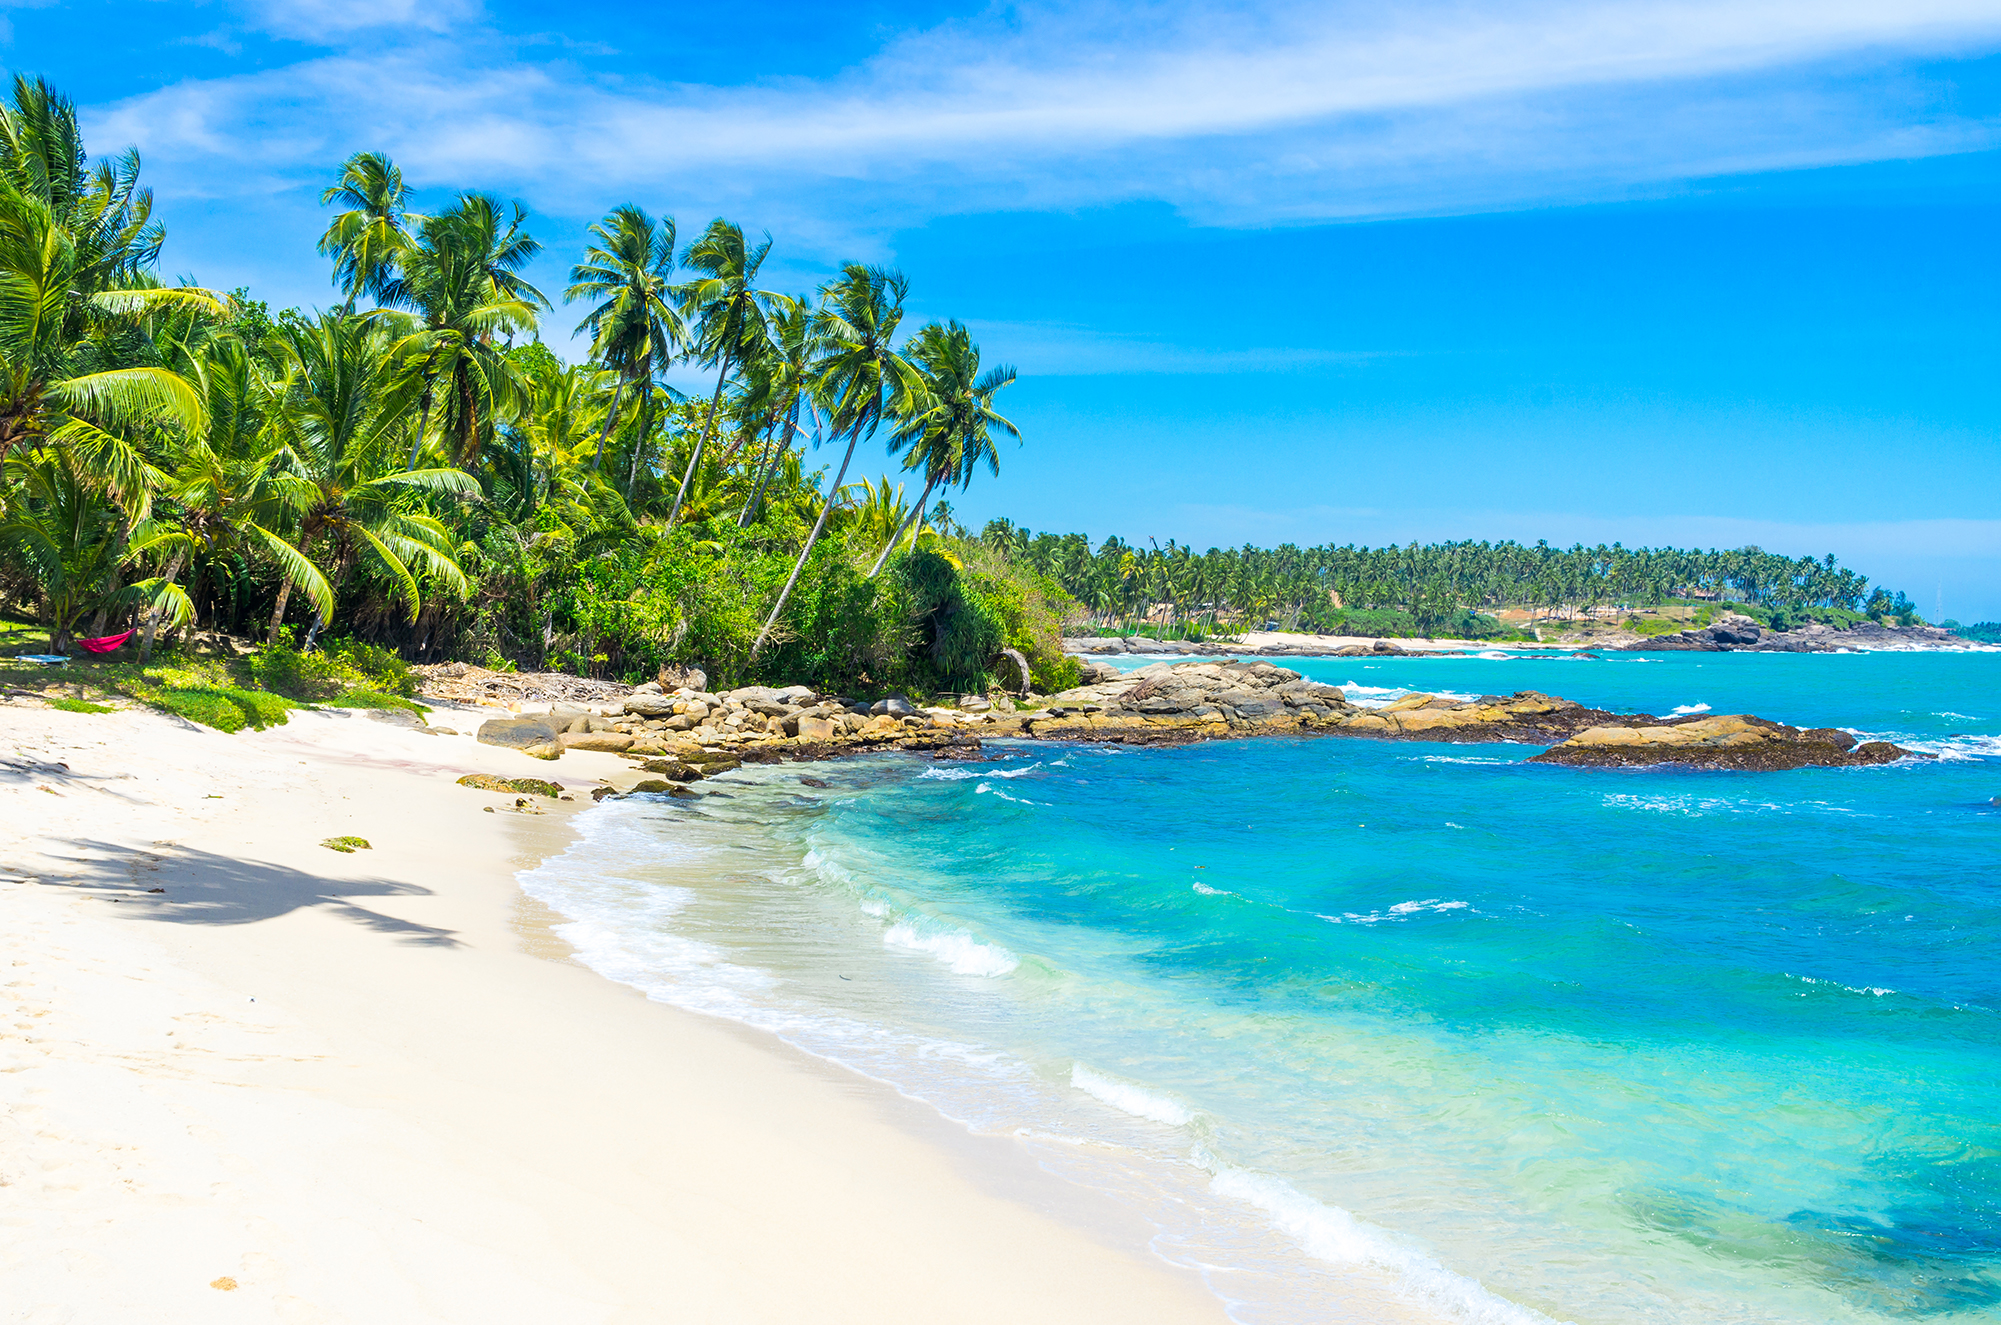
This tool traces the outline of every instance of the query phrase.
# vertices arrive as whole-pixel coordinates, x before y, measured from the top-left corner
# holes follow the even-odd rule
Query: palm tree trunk
[[[156,605],[149,610],[139,658],[142,664],[150,659],[161,614],[160,606]],[[168,585],[173,583],[181,568],[185,554],[181,552],[176,552],[169,564],[164,577]]]
[[[420,398],[420,420],[406,464],[406,471],[414,470],[420,455],[428,425],[428,418],[432,408],[435,376],[434,367],[437,354],[435,349],[427,359],[424,371],[424,388]]]
[[[888,557],[905,530],[915,523],[921,531],[921,516],[938,479],[934,476],[928,480],[920,500],[893,533],[866,578],[873,579],[881,571]],[[913,531],[910,546],[914,548],[917,532]]]
[[[853,431],[841,465],[830,487],[829,492],[807,541],[767,621],[754,642],[750,655],[753,660],[760,651],[766,638],[780,615],[825,525],[843,484],[846,472],[858,441],[859,429]]]
[[[720,399],[726,380],[729,363],[729,355],[725,354],[722,359],[718,379],[701,437],[690,460],[666,523],[666,528],[671,529],[675,522],[693,476],[700,462],[703,451],[711,435]]]
[[[287,574],[281,582],[268,629],[266,643],[267,647],[276,643],[292,586],[292,579]],[[310,533],[302,534],[299,550],[302,557],[308,554],[312,537]]]
[[[641,409],[641,424],[638,437],[635,441],[626,490],[626,497],[629,503],[636,483],[637,470],[649,437],[653,418],[653,399],[649,390]]]
[[[751,500],[739,519],[739,528],[747,527],[754,519],[761,506],[762,498],[769,481],[789,451],[791,435],[794,431],[798,431],[797,418],[799,399],[795,393],[784,427],[780,429],[779,444],[773,448],[762,470]]]
[[[600,469],[608,436],[616,421],[619,405],[627,383],[623,378],[616,385],[613,399],[608,409],[605,423],[599,438],[592,466],[593,474]]]

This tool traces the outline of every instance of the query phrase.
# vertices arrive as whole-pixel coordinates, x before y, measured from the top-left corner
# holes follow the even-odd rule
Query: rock
[[[658,774],[669,781],[684,782],[701,779],[706,774],[699,768],[676,759],[661,759],[646,761],[642,766],[645,771]]]
[[[400,728],[422,730],[429,730],[420,715],[409,709],[374,709],[366,712],[369,720]]]
[[[825,789],[830,787],[829,783],[819,778],[808,776],[801,776],[798,781],[803,785],[814,788]]]
[[[594,802],[601,801],[607,797],[617,795],[616,789],[610,786],[600,786],[593,789],[591,795]]]
[[[699,692],[706,690],[708,676],[704,670],[695,666],[677,667],[662,665],[659,669],[655,684],[661,689],[668,691],[684,688]]]
[[[676,785],[668,781],[655,779],[638,781],[630,790],[634,793],[659,794],[670,794],[676,789]]]
[[[619,753],[628,750],[634,742],[633,736],[612,732],[573,731],[564,733],[558,740],[563,748],[595,752]]]
[[[561,790],[557,784],[545,780],[531,778],[505,779],[485,774],[468,774],[457,779],[458,785],[480,790],[510,793],[528,793],[553,798],[560,798]]]
[[[1107,663],[1086,661],[1080,666],[1084,685],[1100,684],[1118,681],[1121,676],[1119,669]]]
[[[693,799],[698,797],[699,793],[684,785],[673,785],[668,788],[667,794],[672,797],[680,799]]]
[[[742,760],[729,756],[708,754],[704,753],[700,758],[685,761],[701,770],[704,776],[713,777],[742,767]]]
[[[905,695],[897,694],[878,701],[871,706],[871,715],[886,715],[898,718],[909,716],[916,712],[916,708]]]
[[[1852,735],[1834,728],[1801,729],[1746,715],[1717,715],[1655,725],[1611,724],[1587,728],[1529,761],[1586,767],[1649,765],[1667,763],[1749,771],[1777,771],[1811,767],[1874,765],[1914,756],[1911,752],[1886,742],[1858,743]]]
[[[840,729],[833,720],[824,717],[812,716],[801,716],[797,721],[796,736],[803,741],[821,742],[835,740],[841,733]]]
[[[581,720],[586,720],[591,716],[588,711],[574,704],[558,704],[552,706],[543,719],[558,732],[575,729],[575,724]]]
[[[476,739],[481,743],[526,750],[532,747],[556,743],[557,730],[540,716],[530,717],[491,718],[481,724]]]
[[[564,748],[558,741],[551,741],[546,743],[522,747],[522,753],[538,759],[547,760],[556,760],[560,758]]]
[[[963,712],[982,713],[990,711],[993,707],[992,702],[983,695],[964,695],[957,701],[957,707]]]
[[[676,702],[671,696],[656,692],[639,691],[627,697],[622,706],[624,712],[645,718],[663,718],[671,715]]]

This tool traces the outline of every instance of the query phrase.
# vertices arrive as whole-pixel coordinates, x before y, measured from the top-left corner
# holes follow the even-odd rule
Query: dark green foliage
[[[1960,637],[1969,641],[1987,643],[2001,643],[2001,622],[1983,622],[1968,626],[1955,627],[1954,633]]]
[[[263,688],[301,700],[334,704],[345,707],[410,707],[406,698],[415,693],[416,681],[407,663],[391,651],[356,640],[330,641],[312,653],[301,653],[283,638],[259,652],[248,664],[251,678]],[[371,696],[352,704],[342,702],[342,696]],[[393,702],[376,703],[385,697]]]

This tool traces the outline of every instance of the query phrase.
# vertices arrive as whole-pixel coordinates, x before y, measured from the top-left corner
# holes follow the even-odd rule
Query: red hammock
[[[130,630],[116,635],[75,640],[86,651],[93,653],[109,653],[119,648],[135,634],[137,630]]]

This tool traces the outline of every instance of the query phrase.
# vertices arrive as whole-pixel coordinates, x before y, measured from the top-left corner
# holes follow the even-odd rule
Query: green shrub
[[[232,702],[227,695],[214,690],[167,688],[159,693],[162,706],[180,717],[226,732],[240,731],[248,724],[244,710]]]
[[[326,703],[342,693],[361,690],[406,697],[415,694],[416,680],[408,665],[392,652],[355,640],[328,641],[324,647],[310,653],[301,653],[283,639],[262,649],[247,663],[252,680],[265,689],[302,700]]]

